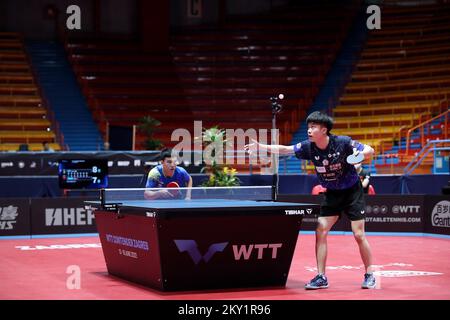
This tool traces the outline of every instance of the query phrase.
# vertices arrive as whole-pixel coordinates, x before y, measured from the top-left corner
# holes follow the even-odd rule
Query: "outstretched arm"
[[[147,200],[166,199],[169,199],[174,197],[168,190],[164,189],[162,190],[152,191],[148,190],[144,191],[144,198]]]
[[[250,154],[254,153],[252,152],[257,152],[258,149],[281,155],[294,155],[294,146],[278,145],[274,145],[262,144],[253,139],[251,139],[252,143],[249,144],[244,146],[244,150],[245,150]]]
[[[192,177],[189,177],[189,181],[187,185],[187,190],[185,199],[188,200],[192,199],[191,198],[191,194],[193,182]]]

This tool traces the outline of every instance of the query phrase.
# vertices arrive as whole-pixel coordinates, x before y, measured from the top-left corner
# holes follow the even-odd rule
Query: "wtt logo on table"
[[[16,219],[18,215],[18,207],[16,207],[11,205],[7,207],[0,207],[0,230],[12,230],[17,222]]]
[[[202,259],[206,263],[218,252],[223,252],[227,246],[228,246],[229,242],[214,243],[210,245],[208,249],[204,255],[202,255],[195,240],[174,240],[177,247],[180,252],[187,252],[193,261],[197,265]],[[234,257],[236,261],[243,259],[244,260],[249,260],[251,257],[256,255],[258,260],[262,260],[264,256],[265,249],[272,249],[271,258],[276,259],[277,257],[278,249],[282,247],[282,243],[277,243],[273,244],[260,244],[238,245],[232,245]],[[255,252],[255,254],[251,253]]]

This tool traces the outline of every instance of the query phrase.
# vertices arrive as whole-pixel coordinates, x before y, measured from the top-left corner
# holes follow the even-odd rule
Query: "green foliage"
[[[161,122],[154,118],[150,116],[146,116],[140,119],[140,123],[137,128],[141,132],[142,132],[146,139],[144,143],[144,146],[146,150],[157,150],[164,146],[163,145],[160,140],[156,139],[153,138],[153,135],[156,128],[157,127],[161,125]]]
[[[145,146],[146,150],[158,150],[162,148],[163,146],[163,145],[160,140],[156,139],[147,139],[145,142]]]
[[[238,177],[236,177],[237,172],[236,169],[225,167],[221,164],[217,164],[225,159],[219,159],[219,155],[222,156],[228,144],[224,129],[220,129],[217,125],[208,129],[204,129],[202,133],[202,143],[204,147],[209,148],[210,152],[206,152],[204,161],[206,165],[203,171],[209,172],[209,178],[201,184],[206,187],[223,186],[236,186],[240,185],[240,181]]]
[[[228,186],[240,186],[240,181],[238,177],[236,177],[237,172],[236,169],[230,169],[227,167],[220,168],[217,164],[212,170],[209,176],[209,179],[203,182],[201,185],[207,187],[212,187],[221,186],[219,187]]]

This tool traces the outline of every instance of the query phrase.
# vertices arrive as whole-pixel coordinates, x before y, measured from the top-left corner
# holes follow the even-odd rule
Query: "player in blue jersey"
[[[324,200],[321,205],[321,209],[316,230],[316,256],[318,275],[305,285],[306,289],[328,288],[328,281],[326,276],[327,242],[327,234],[344,212],[351,221],[351,225],[354,237],[359,247],[360,254],[365,266],[365,273],[362,288],[373,288],[377,285],[373,272],[371,248],[365,235],[365,214],[365,200],[362,186],[354,165],[347,162],[347,156],[352,155],[364,154],[364,158],[370,157],[374,152],[372,147],[360,143],[347,136],[337,136],[330,133],[333,126],[333,119],[324,113],[318,112],[313,112],[306,119],[308,127],[308,140],[291,146],[262,144],[255,141],[244,148],[250,153],[256,151],[256,147],[263,150],[284,155],[296,155],[299,159],[311,160],[314,165],[320,184],[327,189]]]
[[[151,169],[148,175],[146,186],[146,188],[166,188],[175,182],[180,187],[192,188],[192,178],[183,167],[177,167],[177,161],[176,157],[173,157],[170,149],[163,149],[160,155],[161,164]],[[182,193],[172,189],[164,189],[160,190],[146,190],[144,193],[144,197],[149,200],[160,199],[172,199],[181,197]],[[187,190],[185,199],[190,199],[190,189]]]

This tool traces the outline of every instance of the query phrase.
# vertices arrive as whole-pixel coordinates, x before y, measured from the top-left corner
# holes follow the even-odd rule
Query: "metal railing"
[[[411,135],[414,130],[419,129],[420,129],[420,139],[422,146],[425,142],[425,126],[426,126],[430,125],[430,130],[431,128],[431,124],[432,122],[441,118],[444,118],[444,127],[442,128],[443,132],[443,139],[447,139],[448,137],[448,122],[449,114],[450,110],[448,108],[446,111],[432,118],[425,121],[414,127],[408,130],[406,137],[406,146],[405,153],[408,154],[411,143]]]
[[[423,161],[432,150],[434,152],[433,157],[434,161],[436,158],[436,151],[450,150],[450,139],[445,139],[447,140],[433,140],[429,141],[415,157],[405,166],[404,170],[404,174],[406,175],[410,175]],[[435,146],[439,144],[448,144],[447,146],[437,147]]]

